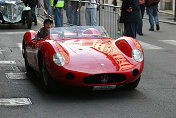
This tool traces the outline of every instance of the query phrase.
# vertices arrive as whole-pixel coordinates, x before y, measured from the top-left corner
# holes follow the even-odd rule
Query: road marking
[[[32,104],[31,100],[28,98],[0,98],[0,105],[5,106],[15,106],[24,105],[28,105]]]
[[[2,54],[3,51],[6,51],[4,50],[0,50],[0,54]]]
[[[14,61],[0,61],[0,64],[16,64],[16,62]]]
[[[18,80],[23,79],[27,79],[26,74],[27,73],[4,73],[6,74],[6,78],[9,79],[17,79]]]
[[[20,34],[24,34],[26,32],[0,32],[0,34],[9,35]]]
[[[21,51],[22,49],[22,43],[17,43],[17,45],[20,49]]]
[[[162,47],[156,46],[148,43],[142,42],[144,41],[139,41],[139,42],[141,45],[143,49],[152,49],[150,50],[155,49],[153,50],[157,49],[155,50],[160,49],[164,49]]]
[[[37,19],[37,22],[42,25],[43,25],[43,22]]]
[[[159,41],[172,45],[176,46],[176,40],[159,40]]]

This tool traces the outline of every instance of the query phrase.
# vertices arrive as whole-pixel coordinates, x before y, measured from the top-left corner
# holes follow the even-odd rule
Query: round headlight
[[[143,60],[143,55],[142,51],[138,49],[134,49],[132,52],[132,55],[135,60],[139,62],[142,62]]]
[[[4,6],[0,6],[0,11],[3,11],[4,10]]]
[[[59,66],[63,66],[65,63],[65,59],[63,55],[59,53],[55,53],[53,56],[53,60],[55,64]]]

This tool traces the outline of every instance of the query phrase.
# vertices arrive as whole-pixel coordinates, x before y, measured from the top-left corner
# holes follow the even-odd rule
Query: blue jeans
[[[53,10],[55,23],[55,27],[62,27],[63,22],[62,11],[62,7],[57,7],[55,8],[57,9]]]
[[[159,25],[158,14],[158,8],[156,7],[158,7],[156,4],[155,6],[151,6],[147,8],[149,17],[150,29],[154,29],[154,22],[155,19],[155,23]],[[153,17],[154,19],[153,21]]]
[[[37,20],[35,12],[35,7],[31,7],[31,11],[34,23],[37,24]]]
[[[124,23],[125,31],[125,36],[129,36],[135,38],[136,38],[137,27],[138,23]]]
[[[86,17],[86,25],[89,26],[97,26],[97,19],[96,15],[97,9],[95,8],[86,8],[85,19]]]
[[[48,14],[51,15],[52,15],[51,0],[44,0],[44,6],[46,10],[47,12],[48,10]]]
[[[67,11],[71,13],[69,14],[68,12],[69,18],[69,20],[68,20],[70,24],[77,25],[79,25],[79,12],[77,10],[78,6],[78,2],[77,1],[75,2],[71,2],[71,6],[70,10]]]
[[[68,2],[65,2],[64,8],[66,11],[67,22],[70,23],[71,23],[70,15],[71,11],[71,8],[68,7]]]
[[[142,21],[145,11],[145,4],[140,4],[140,17],[141,17],[138,23],[137,33],[142,33],[143,21]]]

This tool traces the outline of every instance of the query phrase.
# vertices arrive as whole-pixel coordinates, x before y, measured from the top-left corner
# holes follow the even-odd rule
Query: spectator
[[[62,13],[62,9],[64,5],[64,0],[51,0],[51,6],[53,10],[55,25],[55,27],[62,27],[63,21]]]
[[[66,10],[67,23],[71,23],[70,18],[71,8],[68,7],[68,1],[70,0],[64,0],[64,4],[65,2],[64,6],[64,10]]]
[[[38,0],[25,0],[25,5],[28,5],[31,9],[33,19],[34,23],[34,25],[37,25],[37,18],[35,12],[35,8],[37,4],[38,6]]]
[[[137,26],[138,23],[140,18],[140,11],[139,4],[139,0],[124,0],[122,1],[121,12],[120,23],[124,23],[125,32],[125,36],[129,36],[135,38],[136,38]]]
[[[50,15],[51,17],[52,13],[51,2],[51,0],[43,0],[45,9],[47,11],[48,15]]]
[[[140,8],[140,16],[141,16],[138,24],[137,33],[141,36],[143,36],[142,27],[143,29],[143,21],[142,21],[145,11],[145,0],[139,0]]]
[[[53,21],[49,19],[45,19],[44,24],[43,23],[44,27],[41,28],[37,35],[37,39],[40,40],[44,39],[44,38],[50,34],[50,28],[53,28]]]
[[[112,4],[115,6],[117,6],[117,0],[112,0]]]
[[[69,12],[70,10],[69,19],[70,20],[68,20],[70,24],[77,25],[79,25],[79,1],[81,0],[68,0],[68,9],[70,9]]]
[[[158,17],[158,4],[159,2],[156,3],[155,1],[155,4],[149,4],[149,0],[146,0],[147,14],[148,12],[149,18],[150,27],[149,31],[154,31],[154,21],[155,21],[156,26],[156,30],[160,30],[159,22]],[[154,20],[153,19],[154,17]]]
[[[88,26],[97,26],[97,16],[96,18],[97,14],[97,7],[99,4],[99,0],[88,0],[89,2],[90,3],[86,3],[86,10],[85,14],[86,24]]]

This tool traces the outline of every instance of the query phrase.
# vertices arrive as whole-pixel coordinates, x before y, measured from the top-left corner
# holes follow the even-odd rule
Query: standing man
[[[97,16],[96,18],[97,14],[97,7],[99,4],[99,0],[88,0],[89,3],[86,3],[86,11],[85,15],[86,23],[87,26],[97,26]]]
[[[43,0],[45,9],[47,11],[48,15],[50,15],[51,17],[52,13],[51,2],[50,0]]]
[[[64,5],[64,0],[51,0],[51,6],[53,10],[55,25],[55,27],[62,27],[63,21],[62,13],[62,9]]]
[[[69,16],[69,20],[68,20],[70,24],[77,25],[79,25],[79,1],[81,0],[68,0],[68,8],[70,12]]]
[[[137,26],[140,19],[140,11],[139,4],[139,0],[124,0],[122,1],[121,12],[120,23],[124,23],[125,32],[125,36],[129,36],[135,38],[136,38]]]
[[[112,4],[115,6],[117,6],[117,0],[112,0]]]
[[[156,26],[156,30],[160,30],[158,16],[158,2],[159,4],[160,0],[151,0],[149,3],[149,0],[144,1],[146,2],[147,11],[149,16],[149,19],[150,27],[149,31],[154,31],[154,21],[155,21]],[[154,17],[154,20],[153,19]]]
[[[145,11],[145,0],[139,0],[140,8],[140,19],[138,24],[137,33],[141,36],[143,36],[142,27],[143,29],[143,18]]]
[[[38,3],[38,0],[26,0],[25,3],[25,5],[27,5],[31,8],[32,18],[33,16],[34,25],[37,25],[37,18],[35,12],[35,8]]]

